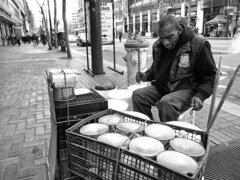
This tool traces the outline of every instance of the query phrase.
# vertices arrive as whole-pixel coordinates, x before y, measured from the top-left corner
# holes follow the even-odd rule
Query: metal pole
[[[108,68],[118,73],[123,75],[124,73],[125,72],[116,70],[116,61],[115,46],[115,28],[114,13],[114,0],[112,0],[112,17],[113,31],[112,29],[113,37],[113,68],[109,67]]]
[[[115,19],[115,15],[114,8],[115,10],[114,5],[114,0],[112,2],[112,15],[113,19],[112,17],[113,29],[113,55],[114,65],[114,69],[116,69],[116,62],[115,47],[115,22],[114,17]]]
[[[92,71],[94,75],[97,75],[103,74],[105,73],[103,69],[103,63],[102,44],[102,39],[101,20],[101,11],[100,6],[101,2],[100,1],[92,0],[90,2],[90,19],[91,37],[91,49]]]
[[[88,44],[88,34],[87,36],[88,32],[87,24],[88,26],[87,22],[87,18],[86,14],[87,16],[86,11],[86,0],[84,0],[84,15],[85,25],[85,29],[86,43],[86,47],[87,61],[87,69],[84,69],[87,73],[94,77],[94,76],[90,68],[89,67],[89,59]]]
[[[189,0],[188,5],[188,25],[190,28],[191,18],[191,0]]]
[[[228,37],[229,25],[229,7],[230,9],[229,4],[229,0],[228,0],[227,11],[227,20],[226,29],[225,36]]]

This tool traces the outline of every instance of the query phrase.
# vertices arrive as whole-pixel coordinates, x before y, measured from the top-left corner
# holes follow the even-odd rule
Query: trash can
[[[126,51],[127,51],[127,55],[124,56],[123,59],[126,63],[127,67],[127,81],[128,85],[131,85],[136,84],[135,76],[138,71],[138,66],[140,67],[140,71],[143,72],[144,72],[148,69],[147,65],[148,59],[149,58],[148,55],[149,42],[143,38],[139,37],[140,38],[129,39],[125,42],[124,46]],[[140,57],[140,65],[138,65],[138,53]],[[138,52],[139,50],[139,54]]]
[[[65,32],[58,32],[57,35],[58,41],[58,45],[61,46],[61,51],[65,52],[66,50],[66,43],[65,36]]]

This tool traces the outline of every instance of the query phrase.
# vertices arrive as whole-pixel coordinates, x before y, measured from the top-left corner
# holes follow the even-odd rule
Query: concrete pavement
[[[113,64],[105,61],[104,66],[105,74],[92,77],[82,69],[86,69],[86,59],[84,55],[72,50],[73,59],[67,59],[67,55],[59,50],[48,51],[46,46],[38,46],[34,47],[30,44],[23,45],[20,47],[0,47],[0,139],[0,180],[22,180],[49,179],[48,173],[49,165],[48,157],[49,153],[49,147],[51,132],[50,112],[49,110],[50,106],[49,102],[46,82],[44,78],[45,70],[49,68],[73,68],[80,72],[77,79],[79,87],[93,88],[95,84],[103,81],[110,80],[120,88],[126,88],[126,70],[123,76],[107,68]],[[226,102],[221,110],[211,131],[210,137],[211,145],[218,144],[240,138],[239,129],[240,131],[240,106]],[[206,131],[207,118],[209,111],[209,100],[206,101],[202,110],[196,113],[196,125]],[[118,69],[127,70],[123,67],[117,66]]]

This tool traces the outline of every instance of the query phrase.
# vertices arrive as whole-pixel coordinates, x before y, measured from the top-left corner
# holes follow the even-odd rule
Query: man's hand
[[[193,110],[198,111],[203,107],[203,103],[199,97],[193,96],[191,100],[191,105],[193,108]]]
[[[144,82],[145,80],[145,73],[141,72],[137,72],[136,75],[136,82],[139,83],[142,81]]]

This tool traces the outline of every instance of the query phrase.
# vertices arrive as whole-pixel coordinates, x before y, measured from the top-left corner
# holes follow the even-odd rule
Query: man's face
[[[160,29],[159,30],[159,37],[161,42],[166,49],[173,49],[175,46],[179,38],[179,34],[180,30],[179,29],[178,30],[176,26],[171,24],[168,24],[166,25]]]

